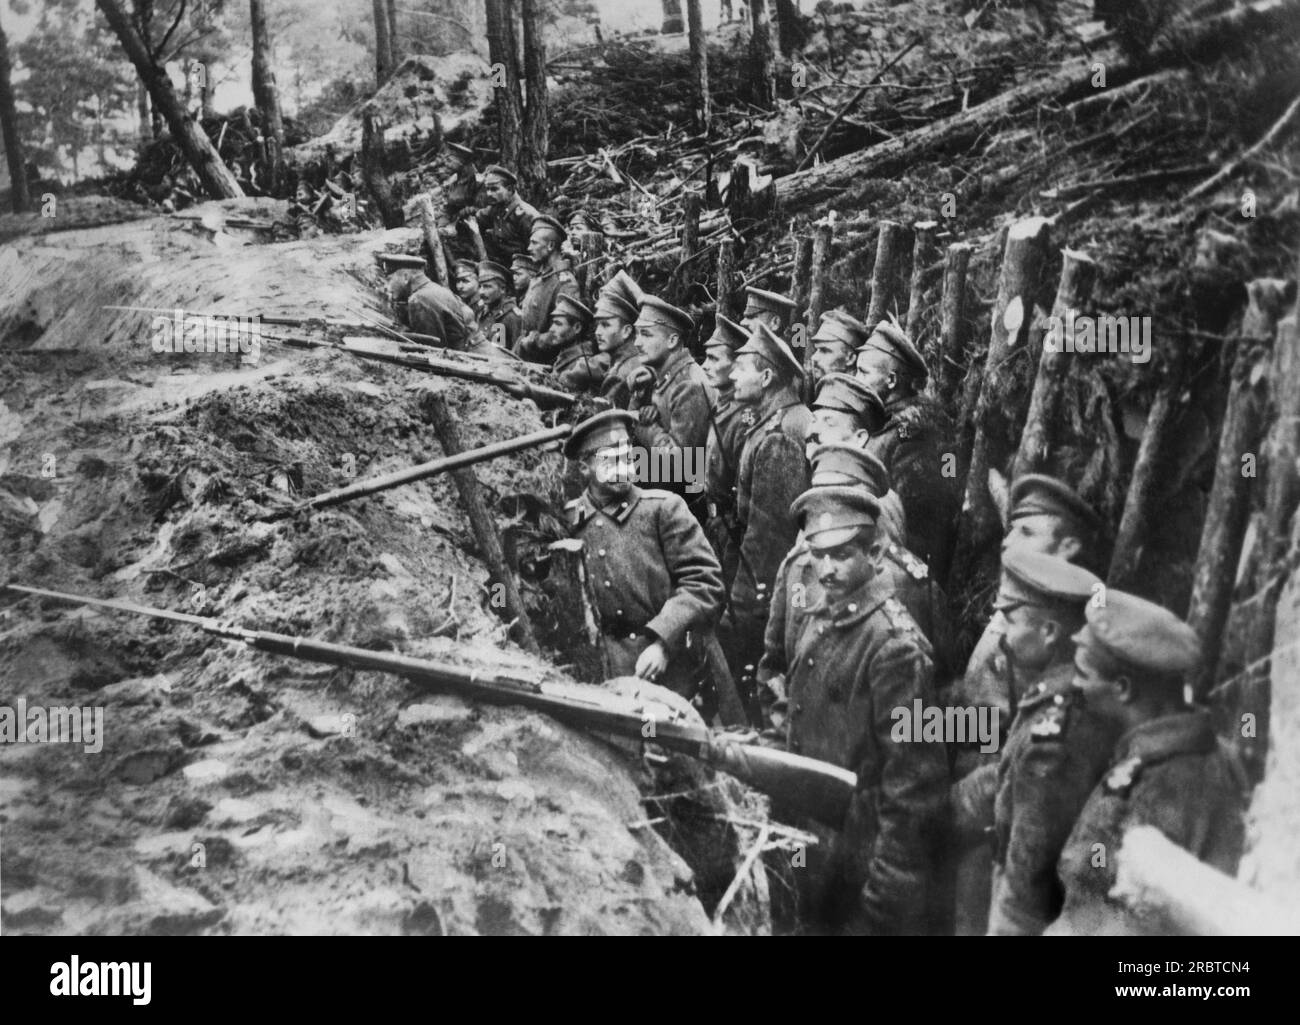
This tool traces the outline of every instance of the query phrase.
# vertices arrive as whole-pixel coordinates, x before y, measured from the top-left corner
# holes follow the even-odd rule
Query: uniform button
[[[606,550],[602,548],[598,550],[598,555],[602,557],[606,556]]]
[[[815,661],[814,659],[810,657],[807,664],[811,666],[815,665]]]
[[[620,618],[623,614],[623,610],[619,609],[617,609],[615,615],[620,616]]]
[[[790,749],[793,753],[799,753],[801,746],[798,741],[791,741],[789,745]]]
[[[802,713],[803,707],[801,703],[796,702],[794,706],[794,713]]]
[[[607,579],[604,583],[607,588],[612,587],[612,581],[608,580]]]
[[[636,640],[638,636],[635,632],[628,634],[628,639],[632,641]]]
[[[1054,704],[1058,705],[1062,705],[1064,702],[1064,698],[1059,694],[1054,697]]]

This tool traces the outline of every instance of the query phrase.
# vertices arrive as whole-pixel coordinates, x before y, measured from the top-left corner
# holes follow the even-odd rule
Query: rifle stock
[[[644,692],[643,680],[611,681],[607,686],[622,684],[631,694],[581,685],[532,680],[478,671],[455,664],[241,627],[209,618],[110,599],[101,599],[8,583],[7,591],[185,623],[218,637],[238,641],[258,650],[324,664],[391,673],[422,684],[447,688],[489,703],[524,707],[547,714],[568,725],[653,741],[661,746],[700,759],[776,799],[782,807],[793,807],[837,829],[842,823],[857,782],[854,773],[804,756],[744,743],[688,720],[681,710]]]

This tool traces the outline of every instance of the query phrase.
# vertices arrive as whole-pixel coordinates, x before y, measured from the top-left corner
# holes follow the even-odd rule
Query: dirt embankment
[[[103,745],[0,744],[0,833],[5,931],[43,933],[699,933],[711,928],[704,906],[729,881],[736,836],[703,817],[694,841],[714,830],[712,879],[701,878],[647,822],[661,814],[642,794],[654,784],[637,760],[535,713],[474,706],[393,677],[273,658],[183,627],[47,603],[0,602],[0,706],[102,706]],[[250,626],[503,669],[563,675],[509,643],[450,480],[431,480],[299,521],[257,522],[294,485],[307,495],[441,454],[420,406],[423,388],[441,391],[469,445],[541,427],[536,408],[477,385],[415,379],[409,371],[264,343],[256,365],[237,354],[154,353],[149,314],[105,310],[116,304],[356,318],[375,297],[356,276],[374,278],[370,253],[402,233],[272,245],[159,218],[20,239],[0,254],[0,578],[211,615]],[[558,455],[530,452],[479,468],[479,477],[494,500],[525,492],[556,499]],[[738,792],[730,783],[705,787],[704,814],[726,814]]]

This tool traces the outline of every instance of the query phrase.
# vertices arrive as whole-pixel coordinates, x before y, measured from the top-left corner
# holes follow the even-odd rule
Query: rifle
[[[563,391],[532,383],[510,375],[423,353],[393,354],[358,348],[340,343],[292,335],[269,336],[268,338],[294,348],[315,349],[334,349],[359,358],[403,366],[437,375],[490,384],[502,389],[514,397],[533,401],[541,409],[572,406],[576,400],[575,396]]]
[[[283,315],[256,314],[257,320],[261,324],[324,330],[330,329],[372,332],[374,325],[359,321],[351,321],[322,317],[298,317]],[[132,312],[141,312],[174,315],[179,311],[182,317],[199,317],[236,320],[240,319],[239,315],[222,312],[204,312],[188,311],[177,308],[168,309],[143,306],[107,305],[103,309]]]
[[[550,715],[567,725],[641,740],[649,739],[664,748],[692,756],[779,800],[782,807],[793,807],[834,828],[840,828],[857,783],[855,774],[845,769],[800,755],[751,744],[688,721],[680,710],[645,693],[643,680],[609,681],[635,690],[629,695],[589,686],[526,679],[480,671],[449,663],[245,628],[211,618],[112,600],[9,584],[6,590],[183,623],[221,638],[241,642],[254,649],[347,668],[379,671],[405,677],[418,684],[439,686],[488,703],[519,706]]]
[[[511,453],[565,439],[572,431],[571,425],[565,424],[479,447],[389,473],[359,480],[350,485],[324,493],[259,517],[263,521],[272,521],[290,517],[300,512],[329,507],[422,479],[471,466]]]

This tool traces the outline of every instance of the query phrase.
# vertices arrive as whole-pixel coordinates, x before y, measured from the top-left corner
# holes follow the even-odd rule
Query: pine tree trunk
[[[768,0],[750,0],[750,41],[749,45],[753,98],[757,105],[768,108],[773,106],[777,97],[776,58],[773,50],[768,7]]]
[[[707,134],[711,128],[712,107],[709,85],[707,42],[702,19],[701,0],[687,0],[688,27],[692,69],[692,73],[696,94],[695,116],[699,130]]]
[[[519,171],[522,182],[532,198],[541,199],[549,195],[547,176],[547,158],[549,147],[549,116],[546,80],[546,57],[539,0],[521,0],[522,35],[524,48],[524,72],[527,101]]]
[[[16,214],[28,209],[30,200],[23,149],[18,133],[15,100],[11,82],[11,67],[5,33],[0,26],[0,125],[11,182],[12,209]]]
[[[262,115],[263,123],[263,134],[274,143],[274,160],[278,160],[284,142],[283,121],[274,68],[272,41],[266,17],[265,0],[250,0],[250,16],[253,44],[252,67],[252,86],[255,103]]]
[[[514,43],[513,16],[509,0],[486,0],[488,43],[499,135],[499,148],[502,164],[513,169],[519,162],[522,119],[522,101],[517,53]]]
[[[389,21],[386,0],[373,0],[372,4],[375,27],[376,67],[376,83],[382,86],[389,78],[393,69],[392,56],[391,26]]]
[[[152,58],[139,34],[117,0],[95,0],[148,90],[155,106],[166,120],[172,134],[211,198],[239,198],[244,195],[233,173],[223,164],[211,142],[196,122],[188,117],[165,71]]]

